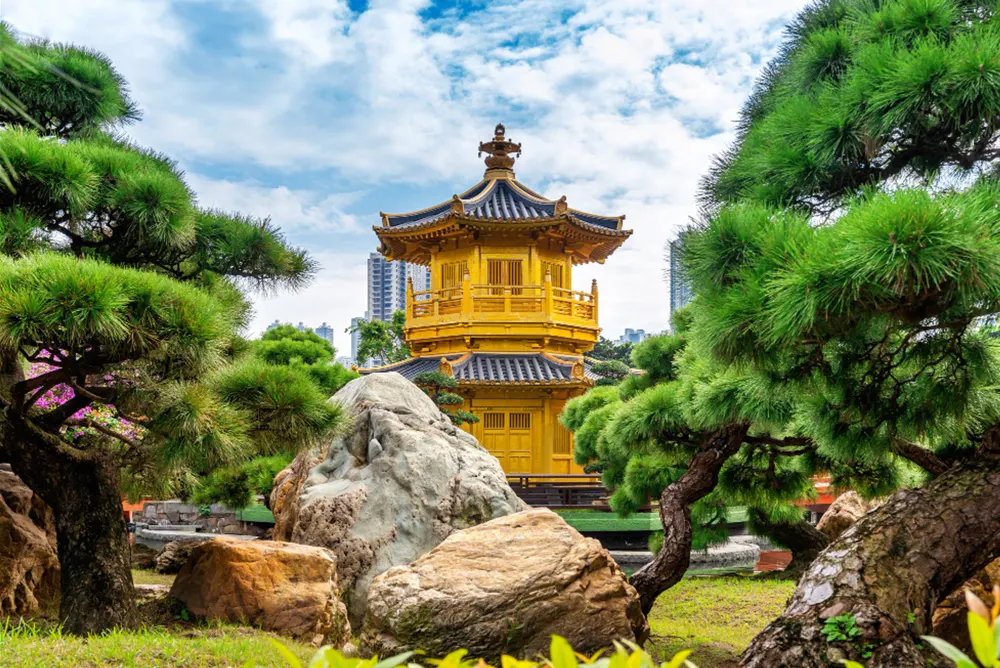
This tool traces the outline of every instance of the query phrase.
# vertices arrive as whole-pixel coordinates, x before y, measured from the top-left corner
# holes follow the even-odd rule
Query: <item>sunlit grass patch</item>
[[[269,638],[277,638],[303,661],[309,658],[314,650],[283,638],[245,627],[222,626],[189,628],[172,630],[160,627],[133,632],[113,631],[104,635],[80,638],[64,634],[57,628],[45,628],[34,625],[0,622],[0,666],[48,666],[96,667],[115,666],[142,668],[153,666],[168,668],[218,668],[242,665],[252,659],[261,667],[286,667]]]
[[[714,668],[725,665],[743,651],[755,635],[782,612],[795,586],[795,582],[770,579],[734,576],[736,577],[686,578],[658,598],[649,618],[653,646],[660,656],[671,656],[673,652],[685,648],[694,650],[691,660],[701,668]]]

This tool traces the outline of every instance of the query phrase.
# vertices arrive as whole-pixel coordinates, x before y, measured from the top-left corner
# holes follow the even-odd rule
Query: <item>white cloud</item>
[[[299,295],[258,302],[257,327],[271,320],[327,319],[341,331],[364,307],[365,256],[377,243],[367,228],[377,220],[356,219],[348,191],[384,192],[395,184],[439,184],[439,196],[404,208],[419,208],[450,197],[455,185],[472,185],[482,172],[474,150],[500,119],[526,150],[517,167],[519,178],[553,197],[565,194],[573,207],[626,215],[634,237],[603,266],[581,268],[575,276],[584,288],[593,275],[600,281],[603,325],[611,337],[628,325],[658,331],[667,325],[667,288],[662,279],[664,242],[696,212],[697,180],[731,136],[732,123],[762,63],[771,57],[781,35],[781,25],[805,0],[689,0],[667,3],[657,0],[494,0],[482,11],[425,21],[425,0],[372,0],[366,12],[352,15],[344,0],[259,0],[221,6],[259,12],[266,29],[242,36],[240,57],[221,55],[215,67],[225,66],[225,81],[212,69],[177,68],[195,39],[164,0],[121,3],[114,0],[4,0],[3,17],[26,31],[85,44],[107,52],[126,75],[148,114],[134,132],[140,140],[198,167],[191,179],[203,203],[271,217],[292,230],[327,233],[313,252],[333,264],[312,287]],[[305,171],[327,173],[336,193],[306,189],[296,182]],[[204,176],[203,164],[225,165],[229,181]],[[255,169],[281,174],[277,182],[262,183]],[[360,249],[355,253],[340,252],[346,243]]]
[[[187,181],[198,195],[199,206],[234,211],[259,217],[270,217],[281,225],[284,230],[294,232],[359,232],[360,227],[355,215],[344,212],[343,208],[354,202],[363,193],[351,192],[322,196],[312,191],[291,189],[286,186],[269,187],[252,181],[238,181],[218,180],[196,174],[187,174]]]
[[[317,327],[324,321],[329,322],[335,333],[334,343],[338,355],[350,355],[350,336],[344,332],[350,323],[350,318],[363,314],[366,308],[366,298],[365,285],[367,254],[330,251],[320,251],[313,253],[323,268],[308,288],[298,292],[284,292],[279,295],[261,297],[255,300],[255,317],[249,333],[255,335],[262,332],[268,324],[274,321],[296,324],[301,322],[310,327]]]
[[[258,4],[259,11],[268,18],[270,26],[269,36],[291,55],[311,67],[320,67],[333,61],[346,59],[350,46],[345,36],[351,13],[347,3],[342,0],[264,0]]]

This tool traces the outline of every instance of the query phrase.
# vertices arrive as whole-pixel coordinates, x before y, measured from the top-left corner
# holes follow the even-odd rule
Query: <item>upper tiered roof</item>
[[[461,195],[454,196],[452,200],[420,211],[403,214],[382,214],[384,226],[397,229],[404,227],[415,228],[435,223],[451,214],[458,214],[475,220],[524,222],[538,220],[553,219],[562,214],[567,214],[577,222],[609,230],[620,230],[624,216],[616,217],[601,216],[570,209],[565,203],[565,198],[555,201],[546,199],[512,178],[485,179]]]
[[[497,124],[493,140],[479,144],[480,153],[487,153],[484,179],[460,195],[454,195],[451,200],[417,211],[400,214],[381,213],[382,225],[374,228],[382,243],[381,251],[390,258],[426,264],[428,258],[412,245],[436,236],[452,236],[467,231],[477,234],[490,231],[505,233],[520,229],[529,234],[545,229],[562,237],[584,242],[591,248],[588,252],[574,255],[574,262],[602,261],[631,235],[631,230],[622,229],[624,216],[604,216],[569,208],[565,197],[551,201],[517,181],[512,168],[515,160],[514,154],[520,155],[521,145],[506,139],[504,125]]]

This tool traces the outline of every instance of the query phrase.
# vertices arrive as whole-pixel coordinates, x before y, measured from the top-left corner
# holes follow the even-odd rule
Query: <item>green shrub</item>
[[[575,652],[564,638],[553,635],[551,642],[549,658],[539,657],[535,660],[521,660],[506,655],[502,657],[501,668],[578,668],[581,664],[598,668],[698,668],[687,659],[691,651],[682,651],[665,663],[657,664],[650,655],[633,643],[616,643],[614,651],[608,654],[602,651],[588,657]],[[421,668],[428,665],[437,668],[492,668],[482,660],[467,658],[467,650],[458,650],[439,660],[419,656],[419,661],[410,661],[420,653],[406,652],[380,661],[377,656],[367,659],[344,657],[342,653],[331,647],[323,647],[317,651],[309,663],[307,668],[393,668],[404,665],[408,668]],[[275,642],[276,646],[291,668],[303,668],[302,664],[290,650]]]

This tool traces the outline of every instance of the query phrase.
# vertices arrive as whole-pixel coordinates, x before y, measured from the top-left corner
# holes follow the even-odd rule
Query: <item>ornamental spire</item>
[[[484,178],[513,178],[514,174],[512,168],[515,161],[514,152],[519,158],[521,153],[521,144],[508,141],[505,137],[505,128],[502,123],[498,123],[495,129],[495,137],[490,141],[479,143],[479,154],[481,158],[483,153],[488,153],[485,161],[487,168]]]

